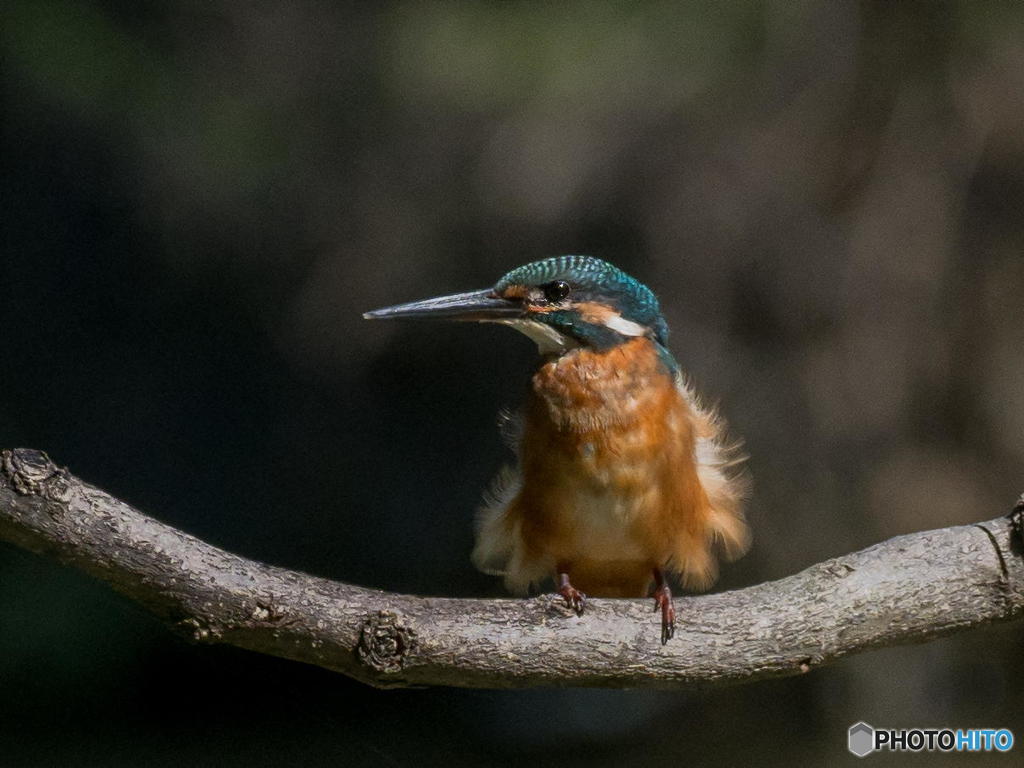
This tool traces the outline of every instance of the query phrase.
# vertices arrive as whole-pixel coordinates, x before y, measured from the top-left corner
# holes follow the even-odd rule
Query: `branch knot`
[[[1018,499],[1014,507],[1009,516],[1011,523],[1013,532],[1016,534],[1018,546],[1024,547],[1024,493]]]
[[[9,481],[12,488],[20,495],[35,495],[57,502],[67,502],[71,492],[71,480],[66,470],[56,466],[45,452],[37,450],[20,448],[12,450],[4,450],[0,456],[0,468]]]
[[[363,663],[380,672],[387,673],[396,673],[403,668],[406,657],[414,650],[416,643],[416,634],[411,628],[398,624],[398,617],[393,611],[381,610],[375,615],[368,616],[362,628],[358,648],[358,656]]]

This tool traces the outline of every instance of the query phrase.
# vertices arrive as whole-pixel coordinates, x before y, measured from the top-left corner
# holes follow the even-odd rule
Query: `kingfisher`
[[[737,444],[725,440],[723,421],[700,401],[668,347],[668,327],[653,291],[607,261],[590,256],[564,255],[533,262],[509,271],[491,288],[406,303],[365,313],[367,319],[435,319],[506,324],[536,342],[539,354],[525,406],[503,429],[516,454],[516,464],[500,472],[478,516],[473,562],[483,572],[502,576],[507,590],[522,595],[552,579],[558,594],[577,615],[583,615],[586,597],[654,597],[654,612],[660,611],[662,645],[674,635],[676,622],[669,577],[696,591],[709,587],[717,577],[719,557],[732,560],[747,551],[751,537],[741,509],[748,482]]]

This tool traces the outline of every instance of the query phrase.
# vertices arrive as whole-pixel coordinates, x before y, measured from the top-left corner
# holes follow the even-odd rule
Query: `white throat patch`
[[[536,321],[519,318],[515,319],[491,321],[509,326],[519,331],[536,343],[541,354],[563,354],[568,351],[579,347],[578,343],[573,339],[561,333],[551,326]]]

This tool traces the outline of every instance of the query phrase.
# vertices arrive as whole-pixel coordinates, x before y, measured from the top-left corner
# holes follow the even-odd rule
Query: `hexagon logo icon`
[[[848,731],[848,750],[857,757],[864,757],[871,753],[874,749],[873,727],[864,722],[858,722],[850,727]]]

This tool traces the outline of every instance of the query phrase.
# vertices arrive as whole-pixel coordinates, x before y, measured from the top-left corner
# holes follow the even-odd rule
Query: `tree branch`
[[[446,685],[470,687],[584,686],[677,688],[732,683],[799,673],[867,649],[929,640],[989,623],[1024,616],[1024,569],[1019,530],[1006,518],[901,536],[862,551],[820,563],[790,577],[736,591],[676,599],[680,622],[674,639],[663,647],[647,600],[591,600],[580,619],[566,609],[560,598],[482,600],[416,597],[366,589],[262,564],[227,553],[151,518],[55,466],[43,452],[19,449],[0,453],[0,539],[69,564],[100,579],[199,642],[222,643],[317,665],[377,686]],[[1024,504],[1013,513],[1019,527]]]

